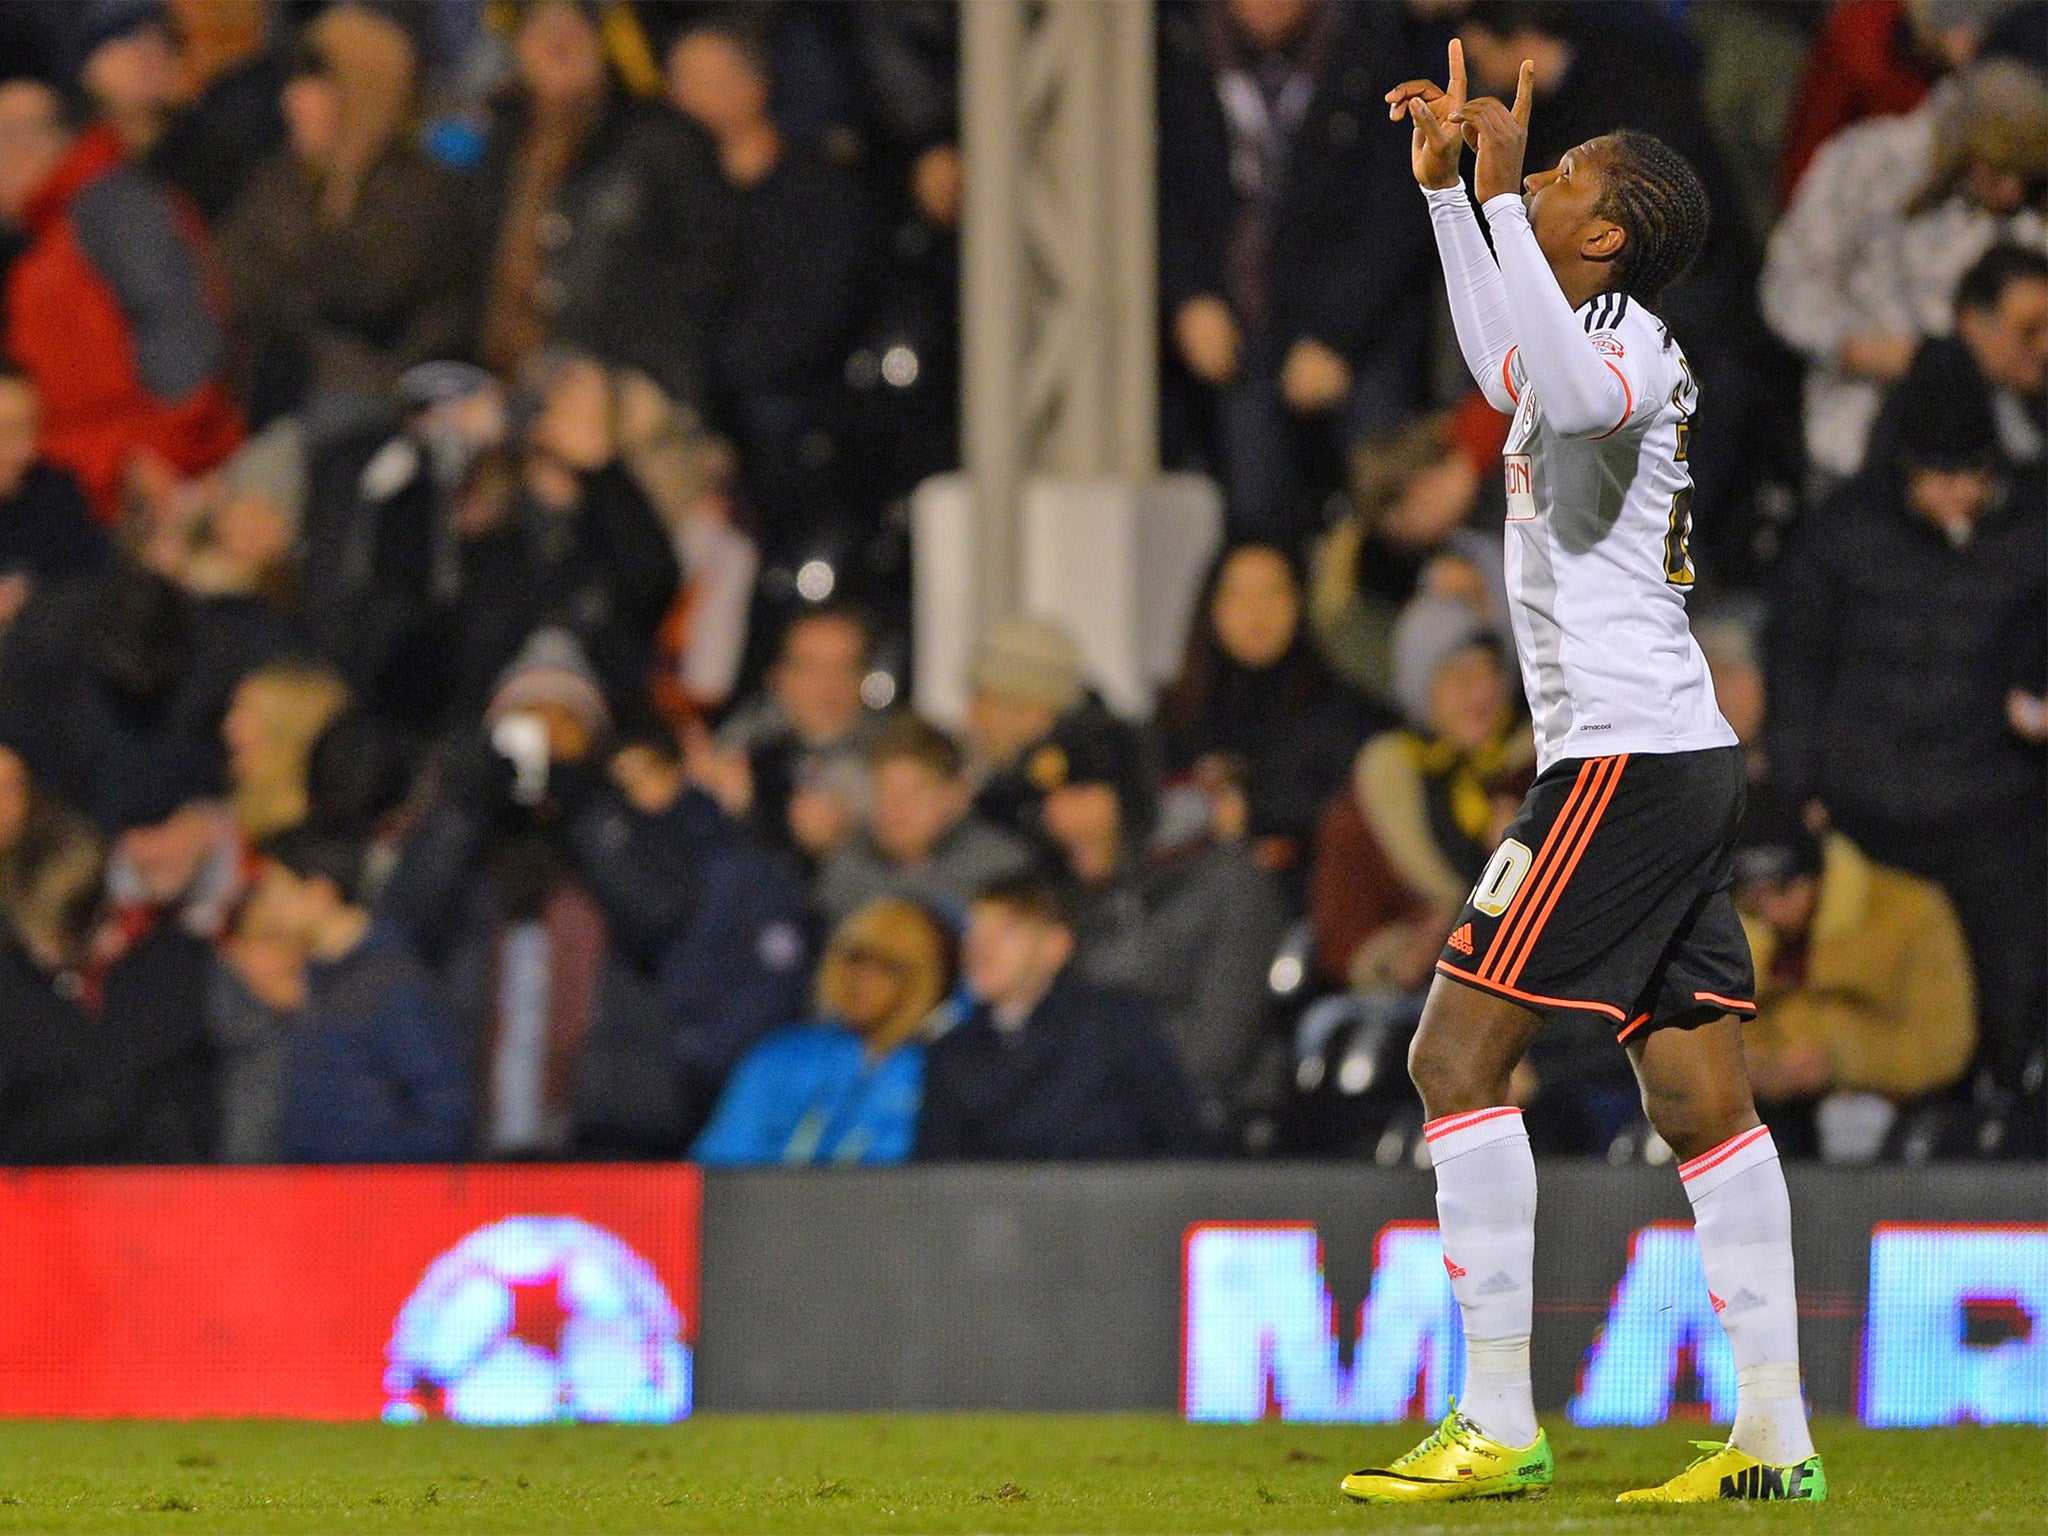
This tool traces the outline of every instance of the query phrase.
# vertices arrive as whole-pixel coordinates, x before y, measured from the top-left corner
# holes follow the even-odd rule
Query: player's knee
[[[1408,1058],[1409,1075],[1429,1114],[1436,1116],[1458,1113],[1500,1102],[1494,1086],[1478,1069],[1472,1052],[1453,1048],[1443,1034],[1423,1027],[1411,1041]]]
[[[1641,1095],[1644,1111],[1651,1124],[1681,1159],[1696,1157],[1756,1124],[1756,1114],[1746,1084],[1716,1084],[1693,1082],[1676,1091],[1645,1084]]]

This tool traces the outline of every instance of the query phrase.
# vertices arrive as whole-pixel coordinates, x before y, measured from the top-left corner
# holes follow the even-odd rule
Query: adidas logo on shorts
[[[1472,925],[1468,922],[1459,926],[1449,937],[1448,946],[1459,953],[1469,956],[1474,952]]]

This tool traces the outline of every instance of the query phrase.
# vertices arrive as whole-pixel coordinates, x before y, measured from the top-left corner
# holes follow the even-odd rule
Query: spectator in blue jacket
[[[473,1111],[469,1075],[457,1033],[434,1000],[428,976],[397,931],[375,919],[359,899],[366,845],[357,837],[299,827],[272,840],[256,900],[277,928],[292,932],[308,956],[306,1005],[296,1023],[288,1060],[279,1150],[286,1161],[349,1163],[446,1161],[464,1155]]]
[[[978,1007],[927,1049],[925,1096],[916,1149],[922,1159],[1039,1160],[1103,1160],[1195,1154],[1206,1146],[1194,1097],[1143,996],[1089,987],[1070,968],[1076,940],[1065,887],[1046,876],[1025,873],[991,882],[972,905],[962,958],[964,977]]]
[[[693,1147],[692,1158],[705,1165],[788,1164],[890,1164],[906,1160],[912,1149],[923,1086],[925,1049],[920,1036],[951,993],[955,960],[953,941],[945,925],[926,908],[905,900],[883,899],[864,906],[840,924],[825,952],[817,982],[818,1022],[781,1029],[754,1046],[729,1079],[709,1125]]]

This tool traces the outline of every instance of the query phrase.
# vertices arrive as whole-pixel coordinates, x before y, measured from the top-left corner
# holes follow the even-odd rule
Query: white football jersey
[[[1505,453],[1507,492],[1505,567],[1512,627],[1543,769],[1564,758],[1631,752],[1666,753],[1734,745],[1737,738],[1718,710],[1707,664],[1688,626],[1684,598],[1694,579],[1689,550],[1691,483],[1686,461],[1697,390],[1685,358],[1661,321],[1622,294],[1600,294],[1578,311],[1587,335],[1625,387],[1625,412],[1602,437],[1570,438],[1550,428],[1516,346],[1504,359],[1502,374],[1516,407]]]

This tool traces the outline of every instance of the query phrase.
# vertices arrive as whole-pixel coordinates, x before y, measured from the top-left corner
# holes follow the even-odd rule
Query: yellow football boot
[[[1698,1503],[1724,1499],[1820,1502],[1827,1500],[1827,1482],[1821,1458],[1817,1454],[1796,1465],[1781,1467],[1767,1465],[1728,1444],[1695,1441],[1695,1447],[1706,1452],[1675,1477],[1657,1487],[1628,1491],[1618,1495],[1618,1502]]]
[[[1341,1492],[1356,1501],[1392,1503],[1526,1497],[1544,1495],[1553,1479],[1554,1461],[1543,1430],[1530,1445],[1517,1449],[1487,1437],[1454,1408],[1428,1438],[1385,1469],[1354,1471],[1342,1481]]]

